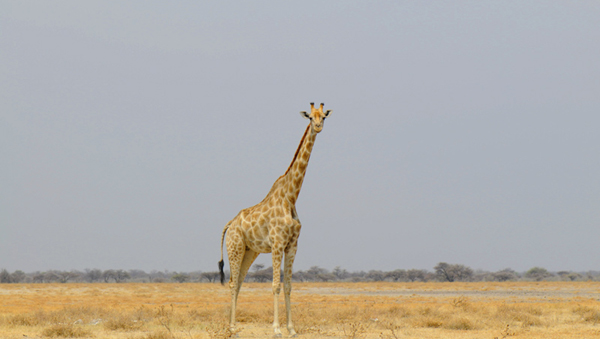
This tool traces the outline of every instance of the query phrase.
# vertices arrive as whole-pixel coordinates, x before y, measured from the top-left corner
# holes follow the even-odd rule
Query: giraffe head
[[[323,128],[324,123],[325,119],[329,116],[332,110],[323,111],[324,103],[321,103],[319,109],[314,108],[314,103],[310,103],[311,107],[311,111],[310,114],[305,111],[300,112],[301,116],[307,119],[311,119],[311,126],[313,130],[317,133],[321,132]]]

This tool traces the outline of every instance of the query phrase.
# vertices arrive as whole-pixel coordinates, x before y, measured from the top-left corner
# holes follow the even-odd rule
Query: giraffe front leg
[[[296,337],[296,332],[293,325],[291,311],[291,296],[290,298],[292,288],[291,284],[292,278],[292,268],[296,253],[297,247],[294,243],[294,245],[289,247],[285,255],[284,270],[284,291],[286,310],[287,327],[289,332],[290,337]]]
[[[236,308],[239,291],[238,279],[236,274],[239,274],[239,267],[237,270],[232,266],[231,271],[231,276],[229,284],[231,292],[231,298],[230,321],[230,330],[233,334],[235,332],[236,318]]]
[[[283,252],[281,248],[274,248],[272,252],[273,270],[273,283],[274,309],[274,322],[273,320],[274,336],[277,337],[281,337],[282,333],[280,329],[278,309],[278,299],[281,287],[280,284],[281,264]]]

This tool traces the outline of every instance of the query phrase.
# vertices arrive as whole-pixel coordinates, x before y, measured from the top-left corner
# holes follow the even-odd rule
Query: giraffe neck
[[[283,191],[288,201],[295,205],[301,189],[306,171],[317,133],[312,130],[310,123],[301,140],[292,162],[282,178]]]

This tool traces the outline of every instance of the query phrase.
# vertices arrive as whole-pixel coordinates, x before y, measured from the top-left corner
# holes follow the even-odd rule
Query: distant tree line
[[[600,281],[600,271],[575,272],[571,271],[565,271],[551,272],[541,267],[534,267],[524,272],[519,273],[509,268],[494,272],[473,269],[464,265],[439,262],[432,271],[421,269],[398,269],[390,271],[375,270],[350,272],[338,266],[331,270],[315,266],[303,271],[297,271],[293,273],[293,280],[301,282],[376,282],[380,281],[397,282],[435,282],[505,281]],[[102,283],[147,282],[159,283],[176,282],[197,282],[214,283],[218,282],[219,275],[218,271],[204,272],[199,271],[189,272],[152,271],[148,273],[142,270],[106,270],[94,269],[63,271],[55,270],[26,273],[20,270],[11,273],[3,268],[0,272],[0,283],[69,283],[73,282]],[[272,282],[273,269],[262,264],[255,264],[247,274],[246,281],[253,282]]]

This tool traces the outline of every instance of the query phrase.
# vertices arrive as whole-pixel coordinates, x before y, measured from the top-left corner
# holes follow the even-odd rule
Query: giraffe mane
[[[296,151],[292,161],[283,176],[287,175],[293,165],[296,160],[300,150],[301,149],[303,144],[310,129],[311,125],[309,124],[303,136],[302,137],[298,147]]]

